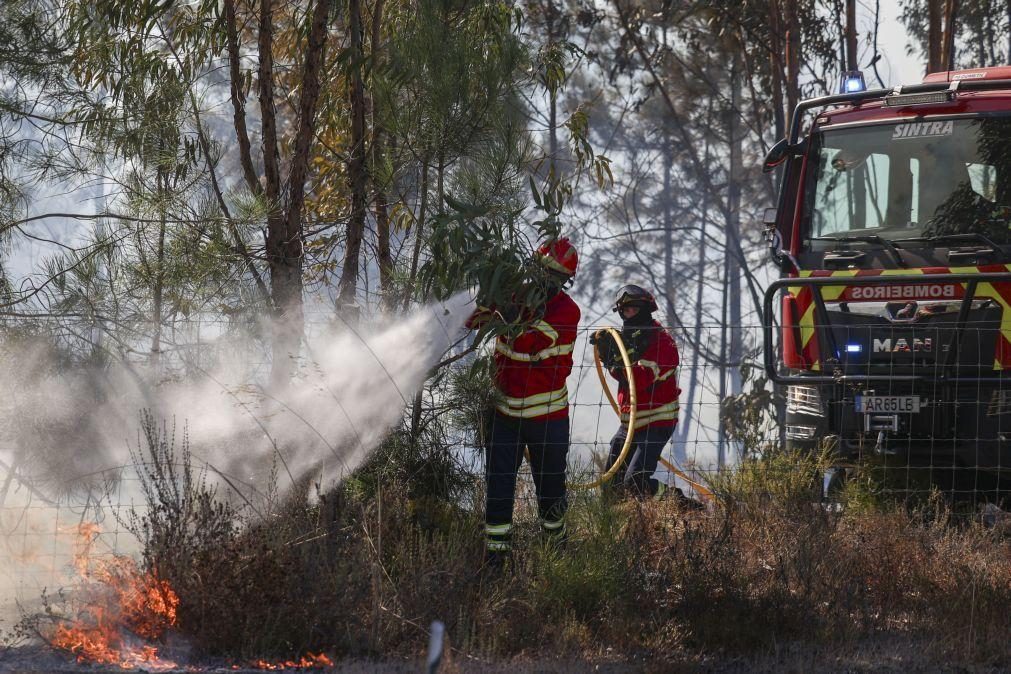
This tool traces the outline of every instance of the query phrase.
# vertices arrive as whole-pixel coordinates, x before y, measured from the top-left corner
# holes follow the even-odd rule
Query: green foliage
[[[743,359],[740,368],[740,376],[743,390],[740,394],[726,396],[720,403],[720,418],[729,437],[742,443],[745,455],[761,455],[776,451],[775,443],[769,440],[776,416],[773,387],[765,375],[763,366],[760,361],[761,351],[754,351]]]
[[[619,608],[626,601],[627,581],[634,572],[633,565],[637,555],[632,538],[636,533],[629,525],[630,514],[604,500],[595,498],[582,503],[583,508],[568,515],[568,526],[579,534],[579,539],[573,541],[571,548],[560,552],[549,545],[541,548],[535,561],[537,573],[532,579],[533,583],[531,590],[537,599],[539,611],[546,615],[553,615],[559,620],[593,621]]]
[[[810,510],[812,503],[821,502],[821,477],[826,469],[832,465],[833,458],[830,448],[817,453],[780,451],[761,456],[748,457],[734,470],[714,474],[708,481],[721,502],[733,508],[743,508],[757,513],[772,503],[798,511]]]

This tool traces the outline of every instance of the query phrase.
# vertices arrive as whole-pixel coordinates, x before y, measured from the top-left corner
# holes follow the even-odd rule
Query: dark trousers
[[[501,525],[511,523],[512,519],[517,474],[524,456],[524,446],[529,450],[532,474],[537,494],[539,513],[542,519],[551,522],[560,522],[567,508],[565,477],[567,452],[569,447],[569,422],[568,417],[544,421],[512,418],[496,412],[492,417],[486,452],[486,482],[487,486],[486,521],[488,525]]]
[[[623,466],[619,468],[612,480],[604,488],[617,492],[626,491],[636,495],[651,496],[657,493],[660,483],[651,477],[656,470],[662,451],[673,435],[674,427],[650,425],[635,431],[632,443]],[[626,425],[621,425],[611,441],[610,448],[609,467],[618,458],[627,436],[628,429]]]

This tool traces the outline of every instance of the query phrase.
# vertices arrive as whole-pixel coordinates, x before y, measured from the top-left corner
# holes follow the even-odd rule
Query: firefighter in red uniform
[[[637,409],[633,441],[625,462],[607,488],[615,492],[624,491],[635,495],[661,497],[667,486],[653,478],[663,448],[672,437],[679,413],[678,398],[680,391],[675,380],[680,357],[673,338],[651,315],[658,307],[652,294],[640,286],[627,284],[618,291],[613,309],[623,320],[621,335],[631,362],[636,391]],[[616,461],[627,438],[631,396],[623,362],[618,346],[609,332],[598,331],[592,335],[603,363],[618,382],[618,402],[621,414],[621,425],[611,441],[609,466]]]
[[[575,274],[578,258],[575,248],[564,238],[541,245],[533,258],[541,269],[547,298],[543,306],[531,315],[520,315],[523,332],[513,337],[498,336],[495,347],[495,382],[499,397],[488,428],[486,454],[486,561],[493,566],[500,566],[510,555],[514,497],[517,474],[527,447],[536,490],[542,530],[549,541],[559,543],[565,540],[566,487],[565,482],[566,460],[569,444],[569,425],[567,379],[572,369],[572,355],[580,314],[579,308],[563,289]],[[469,327],[477,327],[490,318],[491,310],[479,309],[468,322]]]

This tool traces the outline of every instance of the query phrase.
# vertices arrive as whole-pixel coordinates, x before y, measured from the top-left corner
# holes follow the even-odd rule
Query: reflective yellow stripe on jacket
[[[637,430],[657,421],[677,420],[679,411],[679,404],[676,400],[672,402],[652,409],[637,409],[635,428]],[[626,412],[621,415],[621,422],[626,425],[629,420],[629,416]]]
[[[503,397],[496,406],[497,410],[507,416],[518,418],[531,418],[541,416],[567,408],[568,404],[567,388],[563,387],[555,391],[538,394],[522,398]]]
[[[652,371],[656,382],[661,382],[666,380],[676,372],[677,368],[671,368],[665,371],[661,371],[659,363],[642,359],[637,362],[638,365],[648,368]]]
[[[520,353],[513,350],[502,341],[498,341],[496,345],[496,351],[513,360],[521,362],[534,362],[547,359],[554,356],[570,354],[573,352],[574,344],[568,344],[549,347],[533,354]]]

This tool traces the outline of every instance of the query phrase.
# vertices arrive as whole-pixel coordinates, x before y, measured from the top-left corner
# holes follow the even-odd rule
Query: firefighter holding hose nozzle
[[[486,442],[486,565],[498,569],[508,560],[511,552],[512,519],[517,476],[526,448],[529,455],[543,534],[550,543],[559,544],[565,540],[566,484],[566,461],[570,438],[567,379],[572,369],[572,355],[580,314],[579,307],[563,290],[574,276],[578,262],[577,251],[566,238],[543,244],[535,253],[533,261],[545,299],[541,306],[498,310],[479,308],[468,320],[468,327],[477,328],[494,319],[521,326],[519,334],[497,336],[494,357],[498,400],[491,415]]]
[[[617,292],[613,311],[619,314],[622,321],[621,337],[631,362],[636,391],[637,411],[632,446],[624,465],[619,467],[616,477],[604,485],[605,490],[617,494],[660,498],[668,488],[665,484],[653,478],[663,449],[672,436],[677,422],[679,409],[678,398],[680,392],[676,379],[680,356],[672,336],[651,316],[658,308],[654,296],[639,285],[625,285]],[[631,397],[622,357],[613,336],[605,330],[598,330],[591,337],[602,363],[619,384],[617,400],[621,414],[621,424],[610,445],[609,466],[618,459],[627,437]],[[675,497],[686,498],[675,488]]]

